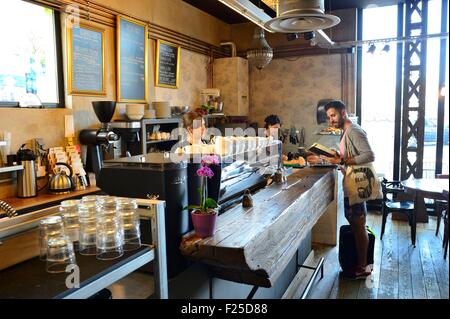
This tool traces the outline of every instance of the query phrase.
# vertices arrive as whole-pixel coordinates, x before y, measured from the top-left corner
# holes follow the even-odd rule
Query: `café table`
[[[401,182],[406,191],[414,194],[415,202],[415,213],[417,222],[428,222],[428,216],[426,210],[424,199],[425,198],[437,200],[444,199],[442,194],[444,190],[449,190],[449,179],[423,178],[418,179],[412,178]]]

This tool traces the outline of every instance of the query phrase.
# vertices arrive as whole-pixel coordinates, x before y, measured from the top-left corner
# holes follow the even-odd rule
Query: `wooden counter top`
[[[30,198],[21,198],[13,197],[1,199],[10,205],[19,213],[25,212],[31,210],[37,210],[46,206],[57,205],[64,200],[71,199],[84,196],[85,195],[97,193],[101,191],[98,187],[94,186],[90,186],[85,189],[86,190],[74,191],[67,194],[50,194],[43,191],[38,196]]]
[[[184,256],[208,264],[216,277],[237,282],[266,287],[271,287],[283,271],[296,252],[302,241],[325,212],[336,196],[336,189],[337,171],[333,169],[317,168],[304,168],[288,176],[286,185],[273,184],[258,192],[253,197],[254,208],[244,208],[239,204],[218,217],[215,236],[209,238],[201,239],[190,233],[184,236],[180,249]]]

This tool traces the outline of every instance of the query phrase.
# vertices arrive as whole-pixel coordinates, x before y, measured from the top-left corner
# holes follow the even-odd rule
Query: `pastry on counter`
[[[306,164],[306,160],[302,157],[301,156],[295,159],[283,161],[283,164],[286,165],[292,165],[305,166]]]

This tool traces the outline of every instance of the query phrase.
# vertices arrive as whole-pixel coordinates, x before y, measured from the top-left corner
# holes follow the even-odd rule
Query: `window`
[[[440,59],[440,39],[431,39],[427,41],[426,76],[425,128],[424,131],[424,147],[423,170],[423,177],[428,178],[435,177],[436,155],[437,132],[438,122],[438,101],[440,92],[439,85]],[[427,28],[429,34],[433,34],[440,33],[441,24],[441,20],[432,17],[440,17],[441,13],[441,0],[432,0],[428,2],[428,15]],[[447,158],[446,162],[448,163],[448,138],[446,142],[444,139],[444,154]],[[444,134],[446,129],[448,133],[448,122],[444,122]],[[448,164],[443,166],[443,171],[448,171]]]
[[[396,74],[397,64],[403,61],[404,55],[399,62],[396,43],[390,43],[388,51],[383,50],[385,44],[377,43],[375,48],[370,49],[370,43],[362,48],[361,81],[361,124],[368,134],[369,140],[376,155],[375,165],[378,172],[390,179],[399,173],[394,166],[394,159],[400,160],[400,149],[394,150],[395,133],[400,134],[401,128],[400,123],[395,123],[396,96],[402,96],[400,87],[396,87]],[[440,47],[441,39],[429,39],[425,42],[427,46],[426,59],[426,84],[423,177],[427,178],[434,177],[440,160],[442,160],[442,173],[448,174],[449,164],[449,126],[448,121],[449,115],[448,96],[444,100],[444,118],[438,118],[438,108],[440,95],[445,95],[448,85],[448,68],[445,68],[445,75],[446,83],[444,89],[440,88],[439,80],[441,69]],[[362,40],[390,38],[397,37],[398,5],[381,7],[369,8],[362,10]],[[442,0],[428,0],[428,9],[427,30],[428,34],[436,34],[441,32]],[[443,150],[442,155],[437,147],[437,142],[443,140]],[[443,135],[438,136],[438,127],[443,127]],[[447,41],[446,62],[448,67],[448,39]],[[402,81],[405,81],[402,70]]]
[[[396,63],[397,47],[395,43],[391,43],[388,49],[383,50],[385,44],[378,43],[374,52],[370,51],[371,44],[367,45],[362,48],[362,75],[361,79],[362,83],[361,106],[361,125],[368,135],[369,141],[376,155],[376,160],[374,164],[379,174],[383,174],[388,179],[392,178],[394,154],[395,114],[396,79]],[[395,38],[397,35],[397,6],[386,6],[363,10],[363,40],[370,40],[388,38]]]
[[[1,0],[0,5],[0,40],[2,44],[0,52],[0,106],[37,106],[41,105],[48,106],[59,106],[63,101],[63,86],[62,75],[58,75],[58,67],[61,57],[59,15],[50,9],[20,0]]]

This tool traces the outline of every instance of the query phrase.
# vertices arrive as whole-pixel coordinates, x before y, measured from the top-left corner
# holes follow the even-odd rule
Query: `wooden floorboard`
[[[412,281],[412,294],[414,299],[426,299],[427,297],[425,287],[423,271],[421,263],[421,255],[419,246],[416,240],[416,248],[412,249],[410,255],[410,265]],[[421,232],[419,230],[416,237],[420,237]]]
[[[401,222],[397,221],[398,227],[398,236],[399,258],[399,290],[398,299],[410,299],[413,297],[412,290],[412,280],[411,269],[410,256],[413,249],[417,249],[412,246],[411,240],[410,229],[409,224],[405,222]]]
[[[431,216],[428,224],[419,223],[417,229],[417,248],[413,247],[411,243],[410,228],[406,221],[394,221],[389,217],[386,226],[385,235],[382,242],[380,239],[382,218],[380,212],[369,212],[367,219],[367,225],[371,227],[376,234],[373,271],[372,275],[366,280],[354,281],[343,278],[339,276],[338,246],[334,247],[325,246],[316,250],[316,259],[326,255],[325,264],[325,277],[317,283],[310,297],[316,299],[325,298],[336,299],[422,299],[449,298],[449,261],[443,259],[442,237],[443,233],[442,229],[439,235],[435,237],[436,219]],[[340,217],[339,226],[347,222]]]
[[[420,248],[421,257],[421,261],[423,272],[427,299],[439,299],[440,297],[439,287],[438,285],[433,263],[431,258],[431,254],[428,243],[427,243],[426,239],[421,236],[425,232],[421,231],[418,237],[418,248]]]
[[[386,223],[386,228],[382,243],[382,249],[380,278],[380,282],[377,299],[398,299],[398,280],[399,276],[398,261],[398,230],[397,223],[390,218],[390,216]]]

